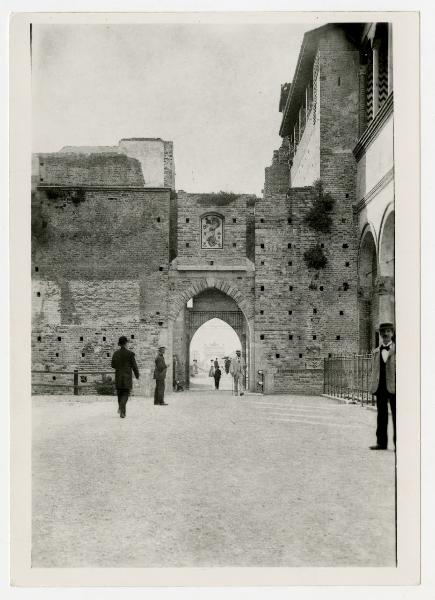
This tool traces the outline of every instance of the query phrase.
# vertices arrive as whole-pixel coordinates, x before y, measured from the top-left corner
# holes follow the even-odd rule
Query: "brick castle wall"
[[[265,173],[264,197],[260,200],[244,194],[233,198],[136,188],[144,185],[140,161],[125,156],[91,154],[81,160],[75,155],[39,155],[33,159],[33,184],[40,186],[32,198],[32,242],[33,314],[32,355],[34,366],[41,369],[107,369],[119,335],[124,334],[131,338],[144,378],[137,393],[151,392],[151,375],[156,348],[161,342],[168,344],[168,363],[176,356],[179,373],[187,373],[186,301],[211,287],[230,295],[248,318],[254,369],[266,372],[266,393],[322,393],[322,362],[329,354],[358,352],[359,326],[357,304],[357,228],[353,212],[357,171],[352,151],[358,138],[360,114],[359,54],[340,28],[328,28],[321,34],[314,64],[313,109],[294,157],[286,137]],[[318,193],[312,185],[319,177],[334,201],[331,233],[320,234],[307,227],[304,219]],[[200,218],[208,212],[220,213],[224,220],[223,249],[201,249]],[[173,143],[160,141],[158,169],[162,169],[164,185],[174,190]],[[308,269],[303,254],[315,244],[321,244],[328,261],[324,269]],[[140,160],[146,164],[146,154],[139,148]],[[172,365],[166,384],[171,385]],[[61,189],[44,189],[47,184]],[[106,189],[90,189],[104,184]],[[254,271],[248,259],[256,262]]]
[[[208,263],[213,260],[216,265],[240,263],[250,250],[252,256],[252,226],[249,230],[248,218],[252,219],[254,209],[252,196],[241,195],[231,200],[224,200],[220,202],[206,194],[190,194],[179,190],[177,204],[177,242],[178,246],[177,255],[179,262],[185,264]],[[222,216],[224,220],[223,249],[201,249],[201,217],[208,213],[216,213]],[[247,244],[247,230],[251,232],[250,238]]]
[[[131,339],[143,376],[138,387],[141,393],[150,394],[150,375],[158,345],[168,337],[169,190],[154,191],[140,190],[82,190],[78,198],[72,190],[59,189],[55,191],[39,189],[32,196],[32,306],[33,310],[32,335],[32,362],[34,368],[102,370],[109,367],[111,355],[116,348],[119,335],[125,334]]]
[[[355,258],[350,247],[342,248],[350,242],[344,235],[340,226],[333,226],[330,234],[319,235],[305,225],[304,219],[316,195],[314,188],[290,188],[288,195],[272,194],[257,203],[256,220],[256,238],[255,327],[257,368],[266,369],[270,381],[269,386],[276,392],[295,391],[320,392],[317,376],[307,388],[306,377],[301,375],[307,369],[322,369],[323,358],[336,353],[357,351],[357,317],[356,286],[351,274],[355,268]],[[316,270],[308,268],[304,259],[304,252],[316,243],[323,244],[328,263],[324,269]],[[333,220],[341,224],[341,209],[339,205],[334,209]]]
[[[33,327],[31,344],[32,350],[32,369],[46,372],[33,375],[33,381],[41,383],[73,384],[73,375],[56,375],[55,371],[71,371],[76,369],[87,378],[82,383],[92,386],[82,392],[89,394],[97,393],[97,389],[93,384],[102,380],[102,375],[92,375],[87,371],[106,371],[113,378],[114,373],[111,367],[111,357],[117,346],[119,336],[126,335],[130,342],[129,348],[135,352],[140,375],[140,381],[134,380],[133,393],[150,396],[152,392],[152,376],[156,351],[160,341],[161,331],[157,324],[134,323],[116,324],[107,320],[106,326],[96,323],[94,327],[87,325],[38,325]],[[35,393],[62,393],[66,390],[39,386],[34,388]],[[68,388],[65,393],[72,393],[72,388]]]
[[[268,371],[266,386],[275,391],[307,391],[320,392],[321,379],[315,375],[326,355],[344,352],[356,352],[358,348],[356,224],[352,213],[355,199],[355,162],[352,151],[358,137],[358,55],[338,31],[332,30],[320,44],[317,60],[318,84],[316,93],[315,124],[309,123],[293,160],[291,182],[285,141],[274,155],[271,167],[266,168],[264,198],[256,203],[256,279],[255,310],[256,360],[258,367]],[[333,224],[330,234],[319,234],[307,227],[303,220],[317,194],[313,187],[296,187],[296,182],[313,183],[320,176],[326,193],[330,193],[335,202],[332,214]],[[326,267],[317,271],[307,268],[303,253],[317,243],[322,245],[328,261]]]
[[[252,315],[254,309],[255,277],[253,266],[249,268],[247,256],[253,258],[255,234],[254,226],[254,215],[255,199],[251,196],[239,196],[232,199],[224,198],[220,199],[206,194],[190,194],[179,190],[171,214],[177,216],[177,259],[171,267],[169,274],[169,302],[172,309],[173,329],[173,353],[177,358],[181,381],[186,384],[188,376],[188,367],[187,360],[190,339],[185,320],[188,310],[186,304],[190,297],[194,297],[194,310],[227,310],[241,304],[247,315]],[[223,217],[223,249],[201,249],[201,217],[208,213],[217,213]],[[235,301],[228,297],[225,306],[221,304],[222,299],[218,292],[207,294],[207,301],[200,295],[205,288],[219,290],[224,293],[235,296]],[[212,296],[216,301],[209,301]]]
[[[81,279],[75,275],[82,275],[90,279],[126,279],[132,277],[139,279],[141,275],[162,278],[168,269],[169,231],[169,190],[141,190],[115,189],[85,190],[77,198],[75,190],[46,190],[40,188],[32,197],[32,259],[34,267],[40,267],[33,273],[36,279],[44,277],[48,279],[64,276],[70,279]]]

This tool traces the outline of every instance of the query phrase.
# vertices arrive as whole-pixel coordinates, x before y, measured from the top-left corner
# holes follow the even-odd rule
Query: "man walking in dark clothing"
[[[164,358],[165,346],[159,347],[159,352],[155,360],[154,378],[156,382],[154,396],[154,405],[168,405],[164,401],[165,384],[165,380],[167,368]]]
[[[121,348],[113,353],[111,364],[112,368],[115,369],[115,382],[118,398],[118,412],[121,418],[125,418],[126,414],[126,406],[132,387],[132,371],[137,379],[139,379],[139,372],[135,358],[135,353],[127,349],[128,339],[124,336],[120,336],[118,344]]]
[[[218,390],[219,390],[219,385],[221,377],[221,370],[219,366],[219,364],[218,363],[216,367],[215,365],[214,377],[215,383],[215,389]]]
[[[370,447],[371,450],[386,450],[388,445],[388,438],[387,434],[388,424],[388,404],[390,404],[392,417],[394,436],[394,444],[396,448],[396,400],[395,379],[396,349],[393,341],[394,328],[392,323],[382,323],[379,328],[379,332],[382,339],[382,344],[373,351],[371,389],[372,394],[376,394],[377,408],[377,428],[376,433],[377,441],[376,445]]]

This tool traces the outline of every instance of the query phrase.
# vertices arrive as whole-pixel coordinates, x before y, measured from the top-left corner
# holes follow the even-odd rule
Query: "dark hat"
[[[388,329],[394,331],[394,327],[393,323],[389,322],[384,322],[379,324],[379,332],[384,331]]]
[[[160,350],[165,349],[166,349],[166,346],[160,346],[158,349]]]
[[[120,345],[125,345],[128,341],[127,337],[123,336],[122,336],[119,338],[118,345],[122,346]]]

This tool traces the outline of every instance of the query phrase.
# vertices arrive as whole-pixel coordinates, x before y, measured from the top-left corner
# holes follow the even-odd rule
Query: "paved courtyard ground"
[[[214,378],[210,377],[207,373],[201,371],[196,375],[190,378],[190,391],[212,391],[215,387],[215,382]],[[231,392],[233,387],[232,382],[232,377],[230,374],[226,374],[222,367],[222,375],[219,384],[219,391],[227,391]]]
[[[51,396],[33,398],[33,518],[32,567],[287,566],[393,566],[395,557],[394,500],[394,451],[370,452],[368,447],[374,440],[376,413],[359,406],[339,404],[333,400],[318,397],[249,395],[237,398],[227,391],[200,390],[169,395],[167,407],[154,407],[151,399],[131,398],[127,406],[127,419],[118,418],[115,398]]]

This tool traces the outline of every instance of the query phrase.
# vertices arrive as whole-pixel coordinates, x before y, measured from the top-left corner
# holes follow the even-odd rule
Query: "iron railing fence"
[[[358,403],[375,405],[374,397],[370,390],[370,384],[372,365],[372,354],[364,354],[356,355],[336,355],[324,359],[324,393],[336,397],[352,401]]]
[[[112,369],[104,371],[75,370],[71,371],[31,370],[32,378],[31,387],[37,393],[42,393],[51,392],[58,389],[60,394],[64,393],[68,393],[68,390],[73,390],[73,395],[79,395],[85,391],[92,391],[96,394],[99,386],[105,386],[108,390],[112,387],[114,392],[114,374]]]

